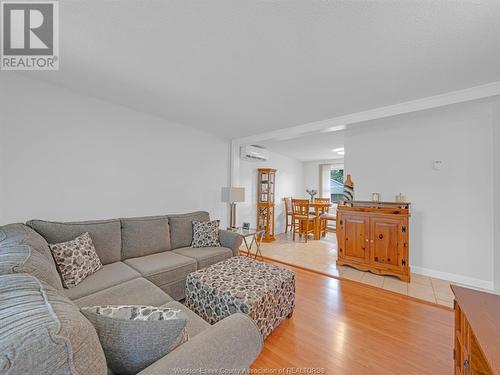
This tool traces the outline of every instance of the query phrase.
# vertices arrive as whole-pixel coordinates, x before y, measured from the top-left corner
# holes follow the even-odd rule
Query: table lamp
[[[222,187],[222,202],[230,203],[230,229],[236,229],[236,202],[245,202],[245,189],[241,187]]]

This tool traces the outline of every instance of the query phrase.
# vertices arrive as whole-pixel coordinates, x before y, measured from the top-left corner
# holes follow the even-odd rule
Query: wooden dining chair
[[[291,231],[292,229],[293,231],[293,215],[292,202],[292,198],[290,197],[286,197],[284,198],[285,208],[285,217],[286,221],[285,232],[286,234],[288,231],[289,226]]]
[[[337,215],[326,212],[320,216],[320,220],[325,223],[324,230],[324,236],[326,236],[326,233],[328,229],[328,221],[333,221],[336,225],[336,216]],[[332,231],[334,233],[336,233],[336,226],[335,226]]]
[[[325,237],[327,232],[327,228],[328,220],[327,218],[329,207],[325,205],[326,206],[318,208],[319,223],[320,229],[319,227],[320,237]],[[331,202],[330,198],[322,198],[319,197],[315,198],[315,203],[317,203],[330,204]]]
[[[316,197],[315,200],[316,203],[327,203],[327,204],[331,203],[331,202],[330,198],[324,198]]]
[[[314,227],[316,216],[309,213],[310,205],[309,200],[305,199],[292,199],[292,204],[293,240],[295,241],[296,232],[298,231],[300,238],[304,233],[305,237],[306,244],[308,240],[308,236],[310,233],[314,235]]]

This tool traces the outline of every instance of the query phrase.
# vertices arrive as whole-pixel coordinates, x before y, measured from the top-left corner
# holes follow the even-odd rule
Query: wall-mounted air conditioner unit
[[[245,146],[241,146],[240,152],[241,158],[245,160],[262,161],[267,161],[269,158],[269,151],[260,147],[252,146],[253,145],[249,145]]]

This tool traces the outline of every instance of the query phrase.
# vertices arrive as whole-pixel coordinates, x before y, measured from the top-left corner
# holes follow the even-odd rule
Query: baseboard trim
[[[422,275],[436,278],[443,279],[464,285],[483,289],[491,291],[495,290],[493,281],[489,281],[456,274],[448,273],[412,265],[410,270],[414,273]]]

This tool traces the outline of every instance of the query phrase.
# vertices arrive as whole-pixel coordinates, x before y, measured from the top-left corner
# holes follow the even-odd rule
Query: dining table
[[[321,234],[320,215],[324,213],[327,213],[330,207],[332,207],[332,203],[330,202],[313,202],[309,204],[310,208],[314,210],[315,219],[314,222],[314,238],[315,240],[319,240],[321,238]]]

